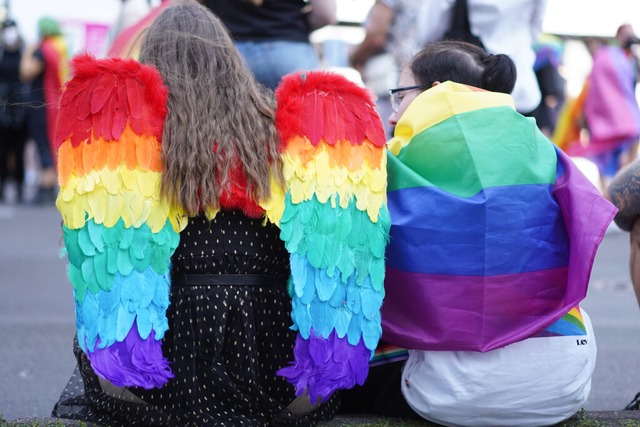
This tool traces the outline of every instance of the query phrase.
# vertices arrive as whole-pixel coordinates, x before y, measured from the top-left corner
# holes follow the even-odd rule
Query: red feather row
[[[62,96],[55,140],[57,148],[69,137],[74,147],[92,136],[96,139],[100,137],[110,141],[119,139],[128,121],[137,135],[151,134],[161,141],[164,119],[166,114],[167,90],[158,71],[151,66],[143,65],[132,59],[111,58],[104,60],[98,60],[87,54],[82,54],[75,57],[71,63],[74,77],[66,86]]]
[[[347,140],[354,144],[362,144],[366,138],[376,146],[383,146],[386,141],[381,120],[375,109],[375,105],[367,89],[357,86],[338,73],[315,71],[305,74],[293,73],[284,77],[276,92],[278,103],[276,118],[277,125],[284,143],[296,136],[306,136],[315,147],[324,137],[325,142],[332,145],[339,141]]]

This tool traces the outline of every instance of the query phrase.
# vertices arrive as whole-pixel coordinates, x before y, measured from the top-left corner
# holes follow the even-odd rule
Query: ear
[[[434,87],[442,83],[439,81],[434,81],[431,87]]]

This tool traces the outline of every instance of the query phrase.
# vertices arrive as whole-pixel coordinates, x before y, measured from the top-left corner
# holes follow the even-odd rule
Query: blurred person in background
[[[134,23],[123,29],[116,36],[108,49],[107,56],[112,57],[123,57],[138,58],[141,41],[141,33],[152,24],[153,20],[167,7],[171,4],[171,0],[162,0],[159,4],[151,9],[142,17]]]
[[[365,24],[365,36],[362,42],[353,49],[349,56],[350,65],[360,73],[366,86],[372,91],[377,98],[377,106],[379,114],[384,118],[389,117],[392,113],[388,90],[396,85],[400,71],[404,65],[421,46],[418,37],[418,18],[425,3],[423,0],[377,0],[369,11]],[[384,119],[386,135],[391,136],[392,126]]]
[[[116,20],[109,30],[107,43],[110,47],[121,32],[137,23],[142,19],[150,12],[151,8],[149,0],[121,0],[121,6],[120,11]]]
[[[283,76],[293,71],[318,69],[319,65],[318,54],[309,39],[311,32],[327,25],[335,24],[337,20],[336,13],[337,6],[335,0],[205,0],[201,2],[217,15],[229,30],[236,46],[258,81],[274,91]]]
[[[0,43],[0,202],[5,198],[5,189],[8,178],[12,178],[16,186],[17,201],[22,203],[25,174],[24,154],[27,137],[26,107],[25,102],[28,95],[28,86],[21,82],[19,77],[20,61],[24,45],[15,21],[8,19],[2,23],[2,30]]]
[[[552,142],[566,153],[571,156],[588,175],[594,184],[603,192],[602,183],[598,166],[592,161],[582,156],[584,155],[583,149],[588,143],[588,132],[586,132],[585,120],[583,111],[587,85],[585,80],[578,95],[565,98],[564,102],[559,111],[551,137]],[[600,37],[586,37],[582,41],[586,50],[590,56],[592,61],[595,53],[599,48],[608,44],[607,40]]]
[[[534,70],[536,56],[533,46],[541,31],[548,0],[468,0],[468,14],[471,32],[480,38],[487,52],[494,54],[506,54],[514,61],[517,71],[517,77],[512,94],[517,111],[525,115],[530,115],[541,102],[541,95]],[[431,0],[425,2],[425,9],[421,12],[419,27],[422,32],[421,37],[423,45],[441,40],[451,22],[455,0]]]
[[[61,89],[67,77],[67,44],[64,39],[58,22],[51,17],[42,17],[38,22],[39,41],[25,49],[20,65],[20,77],[22,81],[30,83],[31,89],[27,116],[29,137],[35,141],[40,162],[40,172],[38,188],[32,202],[36,204],[53,204],[56,196],[57,181],[55,151],[53,144]]]
[[[605,189],[616,173],[623,167],[634,161],[637,156],[638,139],[640,135],[640,111],[635,92],[638,75],[638,61],[632,49],[633,44],[637,43],[638,39],[631,25],[623,24],[618,29],[613,43],[601,45],[594,49],[592,70],[586,81],[582,96],[581,113],[578,124],[587,130],[588,136],[584,144],[575,143],[566,149],[571,155],[584,156],[595,162],[599,169],[602,185]]]
[[[533,46],[536,53],[536,60],[534,64],[534,69],[542,98],[538,107],[533,111],[532,115],[536,120],[538,126],[545,136],[551,138],[555,128],[559,112],[563,106],[565,98],[565,91],[566,81],[560,73],[559,69],[562,63],[562,54],[563,50],[562,41],[557,37],[549,35],[541,35]]]

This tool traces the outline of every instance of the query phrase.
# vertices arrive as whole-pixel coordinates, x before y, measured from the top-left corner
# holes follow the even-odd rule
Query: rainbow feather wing
[[[167,91],[157,70],[130,60],[97,60],[87,55],[80,55],[73,60],[74,77],[67,85],[62,97],[56,140],[58,152],[60,192],[56,203],[63,219],[63,235],[69,263],[68,272],[74,291],[78,340],[96,372],[118,386],[160,387],[173,377],[167,361],[162,355],[161,341],[168,326],[166,311],[169,304],[169,276],[170,258],[179,242],[179,230],[185,226],[181,213],[160,199],[159,188],[163,168],[160,147],[162,129],[166,108]]]
[[[307,392],[314,403],[318,398],[328,399],[337,389],[347,389],[364,382],[368,373],[368,366],[381,334],[380,310],[384,294],[384,256],[390,222],[386,205],[386,159],[384,150],[385,140],[381,121],[367,92],[339,75],[323,72],[312,72],[304,75],[292,74],[285,78],[276,93],[278,102],[277,123],[284,145],[283,152],[286,187],[281,208],[266,209],[271,220],[279,224],[282,237],[290,254],[292,277],[291,291],[293,329],[298,331],[294,352],[295,361],[278,372],[296,386],[297,396]]]

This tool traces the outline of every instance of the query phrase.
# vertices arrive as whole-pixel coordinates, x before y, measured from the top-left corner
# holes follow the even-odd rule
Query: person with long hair
[[[142,35],[139,60],[116,58],[98,60],[83,54],[72,60],[74,76],[64,91],[57,133],[60,192],[56,203],[63,217],[64,240],[76,305],[77,338],[74,345],[78,368],[54,409],[54,416],[112,425],[310,425],[332,418],[337,406],[337,391],[365,381],[369,359],[381,334],[380,313],[388,221],[385,202],[384,134],[368,93],[340,76],[320,73],[290,74],[274,95],[256,82],[218,17],[193,0],[182,0],[165,8]],[[338,176],[347,177],[348,188],[333,188]],[[350,150],[363,150],[359,157],[351,159]]]

